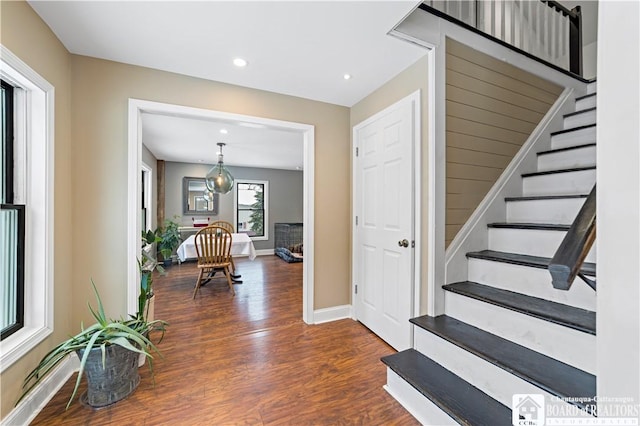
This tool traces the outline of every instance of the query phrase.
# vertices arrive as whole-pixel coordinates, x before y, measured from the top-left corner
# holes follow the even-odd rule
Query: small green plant
[[[97,322],[86,329],[81,324],[81,332],[62,342],[45,355],[40,362],[28,375],[23,384],[23,392],[16,405],[53,369],[70,354],[77,353],[80,358],[80,366],[74,389],[66,407],[67,409],[75,397],[82,379],[88,357],[92,349],[97,348],[101,349],[103,368],[106,363],[105,356],[108,345],[118,345],[124,348],[141,354],[148,358],[150,370],[153,378],[152,351],[162,356],[157,348],[148,338],[149,334],[152,330],[158,330],[162,332],[161,341],[165,331],[166,322],[159,320],[149,322],[145,320],[140,312],[134,317],[128,320],[113,320],[106,317],[101,299],[95,285],[92,280],[93,289],[98,303],[96,310],[88,303],[89,310]],[[81,358],[79,351],[83,351]]]
[[[158,247],[163,259],[169,259],[174,251],[177,249],[181,242],[178,223],[174,220],[168,219],[164,221],[164,226],[159,231],[159,235],[160,239]]]

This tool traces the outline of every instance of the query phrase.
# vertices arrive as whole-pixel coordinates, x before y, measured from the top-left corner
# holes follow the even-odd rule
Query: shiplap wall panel
[[[507,156],[512,157],[517,153],[521,145],[493,140],[464,134],[451,132],[447,132],[447,146],[450,148],[460,148],[472,151],[485,152],[490,152]]]
[[[474,50],[458,42],[448,39],[446,61],[446,144],[446,184],[447,188],[445,242],[447,247],[499,177],[542,118],[561,93],[562,88],[511,65]]]
[[[446,200],[446,205],[447,209],[464,209],[475,208],[481,201],[483,197],[479,195],[469,194],[450,194]]]
[[[447,71],[447,88],[452,87],[463,88],[466,92],[479,94],[491,99],[498,99],[510,104],[522,106],[527,109],[533,110],[544,115],[548,109],[548,104],[544,102],[529,98],[520,94],[494,85],[458,72],[449,68]]]
[[[451,101],[447,101],[446,106],[448,115],[459,118],[466,119],[473,119],[478,122],[528,135],[537,123],[532,123],[518,119],[509,117],[505,115],[488,110]]]
[[[471,172],[478,180],[482,180],[490,182],[495,182],[502,172],[502,169],[498,168],[491,167],[475,166],[471,166],[464,164],[450,164],[450,177],[455,178],[463,178]]]
[[[470,106],[492,111],[503,115],[509,117],[525,121],[536,124],[541,120],[544,114],[534,110],[528,109],[506,102],[461,89],[452,85],[447,85],[447,99],[451,102],[463,103]]]
[[[447,42],[447,53],[478,65],[530,85],[535,87],[542,91],[547,92],[557,97],[561,91],[555,83],[536,77],[527,71],[515,67],[505,62],[489,56],[481,52],[475,50],[461,43],[449,39]]]
[[[542,102],[554,102],[554,95],[543,90],[539,90],[535,87],[528,83],[511,77],[506,75],[462,59],[451,54],[447,54],[447,66],[450,67],[460,73],[521,94]]]
[[[496,140],[508,143],[517,143],[525,134],[479,122],[468,119],[459,118],[454,116],[447,116],[446,121],[447,131],[453,132],[457,132],[462,134]]]
[[[446,153],[448,164],[457,164],[473,166],[493,167],[495,168],[504,169],[511,159],[512,158],[507,156],[488,152],[483,152],[473,151],[452,147],[447,147]],[[447,175],[451,177],[455,176]]]

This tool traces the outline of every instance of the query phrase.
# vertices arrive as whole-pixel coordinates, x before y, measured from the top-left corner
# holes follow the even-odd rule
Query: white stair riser
[[[566,117],[565,117],[563,121],[564,129],[568,129],[581,126],[592,124],[596,123],[596,110],[590,110]]]
[[[575,104],[575,110],[577,111],[586,109],[594,107],[596,107],[597,100],[597,96],[590,96],[576,101]]]
[[[587,86],[587,94],[589,94],[596,93],[597,87],[597,82],[595,81],[590,83]]]
[[[446,292],[445,299],[445,314],[476,327],[536,351],[593,374],[596,370],[596,340],[595,336],[490,304],[450,292]]]
[[[488,237],[488,245],[490,250],[513,253],[552,258],[566,235],[566,231],[527,229],[499,228],[489,228]],[[586,262],[596,262],[596,250],[594,245],[587,256]]]
[[[553,395],[530,383],[481,358],[474,355],[462,348],[423,329],[416,327],[416,349],[434,361],[446,367],[447,369],[506,406],[511,407],[513,394],[543,394],[548,402],[553,399]],[[564,403],[563,406],[570,411],[569,404]]]
[[[532,176],[523,178],[523,196],[556,195],[581,195],[590,193],[591,190],[596,181],[596,169],[587,169],[578,171]]]
[[[591,311],[596,311],[596,293],[585,283],[580,278],[576,278],[572,286],[568,291],[553,289],[549,270],[474,258],[469,258],[468,263],[468,280],[493,287],[511,291]]]
[[[596,142],[596,126],[555,135],[551,139],[551,148],[556,149],[569,147]]]
[[[542,223],[565,224],[571,224],[575,219],[586,198],[564,198],[562,199],[550,199],[530,200],[510,201],[506,202],[506,214],[507,222],[514,223]]]
[[[387,383],[384,387],[387,392],[395,399],[413,416],[423,425],[459,425],[453,419],[407,382],[398,375],[391,369],[387,367]]]
[[[538,171],[546,171],[580,167],[588,167],[596,165],[596,145],[592,145],[586,147],[538,155]]]

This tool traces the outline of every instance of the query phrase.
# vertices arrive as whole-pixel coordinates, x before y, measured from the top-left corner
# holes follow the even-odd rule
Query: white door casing
[[[140,181],[142,150],[142,138],[141,125],[143,112],[209,119],[254,123],[262,126],[282,128],[301,133],[304,146],[303,153],[304,174],[303,179],[303,220],[304,224],[303,237],[305,244],[305,261],[303,265],[303,321],[308,324],[315,324],[314,295],[314,259],[315,247],[314,242],[315,166],[315,129],[313,125],[198,108],[130,98],[128,120],[128,139],[127,240],[127,250],[129,262],[127,266],[127,308],[129,313],[136,313],[139,287],[138,282],[138,266],[135,260],[140,257],[140,193]]]
[[[412,347],[412,327],[409,320],[414,315],[414,207],[414,144],[419,138],[416,123],[419,118],[419,91],[358,124],[353,130],[354,158],[354,212],[357,222],[354,226],[353,262],[354,282],[354,317],[396,349],[401,350]]]

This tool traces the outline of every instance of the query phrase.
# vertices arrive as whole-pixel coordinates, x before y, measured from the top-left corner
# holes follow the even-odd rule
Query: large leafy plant
[[[166,322],[160,320],[146,321],[140,312],[129,320],[113,320],[106,317],[101,299],[95,285],[92,280],[93,289],[98,303],[96,310],[88,303],[89,310],[97,323],[85,329],[81,324],[81,332],[59,344],[43,357],[39,364],[32,370],[26,378],[23,385],[23,392],[16,405],[53,369],[70,354],[83,350],[78,374],[73,392],[66,407],[67,409],[75,397],[82,379],[88,357],[92,349],[97,348],[101,349],[103,368],[106,363],[106,348],[110,345],[117,345],[145,356],[148,360],[149,367],[153,378],[153,352],[162,356],[156,347],[148,337],[151,330],[158,330],[162,332],[161,341],[165,330]]]

